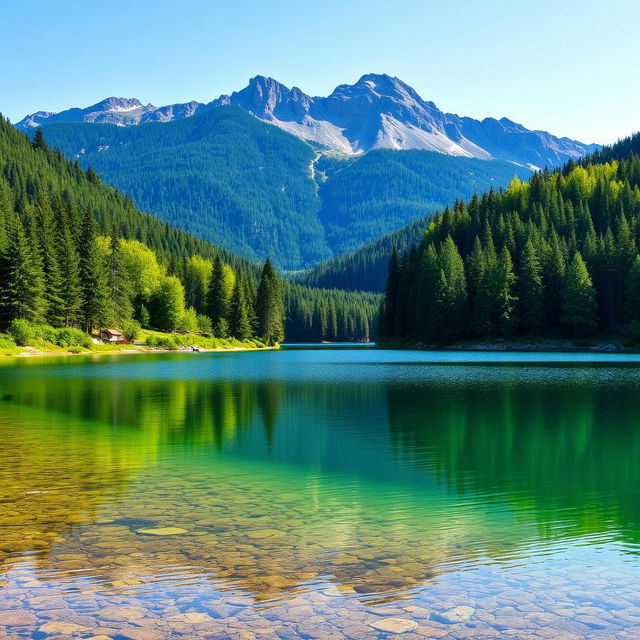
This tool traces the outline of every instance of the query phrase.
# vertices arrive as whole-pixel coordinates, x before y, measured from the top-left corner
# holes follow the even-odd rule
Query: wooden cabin
[[[125,343],[126,341],[123,335],[118,331],[114,329],[101,329],[100,334],[100,338],[103,342],[108,343],[114,344]]]

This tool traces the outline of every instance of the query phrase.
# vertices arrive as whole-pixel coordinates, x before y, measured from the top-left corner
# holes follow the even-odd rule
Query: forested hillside
[[[321,263],[315,267],[296,276],[298,283],[314,287],[323,287],[336,288],[352,291],[382,292],[385,287],[388,264],[393,249],[403,252],[414,244],[419,243],[433,215],[429,214],[392,233],[386,235],[352,252]]]
[[[260,121],[236,107],[214,107],[185,120],[128,127],[89,123],[57,123],[42,127],[48,142],[79,162],[86,169],[93,167],[103,179],[129,195],[139,208],[197,236],[258,262],[268,255],[283,269],[300,269],[351,250],[446,205],[458,197],[470,197],[473,192],[506,185],[513,176],[528,177],[529,170],[507,162],[450,156],[426,151],[374,151],[359,157],[341,157],[328,155],[280,129]]]
[[[104,186],[94,170],[85,171],[76,163],[67,161],[58,150],[51,150],[40,133],[32,141],[0,119],[0,320],[3,328],[16,318],[57,327],[81,327],[86,330],[111,325],[122,327],[134,319],[143,325],[168,330],[212,332],[215,336],[256,336],[267,342],[281,341],[284,306],[290,314],[285,326],[301,340],[324,332],[321,307],[336,308],[337,325],[333,339],[364,339],[375,322],[375,298],[286,285],[282,297],[277,277],[268,262],[261,274],[257,266],[136,210],[131,201],[113,188]],[[312,309],[311,322],[301,328],[292,323],[303,316]]]
[[[421,243],[400,256],[395,252],[390,260],[385,300],[381,311],[380,334],[384,339],[409,338],[430,344],[449,344],[461,339],[557,336],[583,338],[595,335],[616,335],[637,343],[640,339],[640,258],[637,251],[640,236],[640,140],[637,135],[589,157],[579,164],[570,163],[562,170],[536,173],[527,184],[515,179],[504,192],[491,191],[438,214],[427,228]]]
[[[333,255],[340,256],[405,225],[410,221],[431,214],[456,198],[467,198],[492,186],[506,186],[515,175],[526,180],[531,174],[530,170],[502,161],[446,156],[436,152],[413,150],[402,151],[388,150],[377,150],[355,158],[322,156],[315,165],[318,176],[327,178],[320,181],[320,220],[325,231],[328,245]]]

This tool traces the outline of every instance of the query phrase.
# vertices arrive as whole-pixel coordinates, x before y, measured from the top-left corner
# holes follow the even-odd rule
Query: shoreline
[[[33,348],[23,348],[27,350],[17,353],[4,354],[0,355],[0,359],[11,358],[51,357],[84,356],[121,355],[151,354],[170,353],[176,354],[183,353],[191,353],[238,352],[254,351],[275,350],[279,348],[279,345],[273,346],[255,347],[239,347],[233,346],[227,347],[205,348],[200,348],[199,351],[192,351],[189,349],[174,349],[145,347],[140,345],[139,349],[135,347],[111,350],[87,350],[75,352],[65,350],[55,351],[44,351]]]
[[[494,342],[474,342],[442,346],[438,345],[428,345],[419,343],[407,344],[379,344],[380,347],[388,349],[400,349],[424,351],[435,351],[439,352],[448,351],[504,352],[522,353],[537,352],[583,353],[626,353],[631,354],[640,353],[640,347],[627,347],[617,340],[605,340],[596,344],[585,346],[576,345],[570,341],[554,341],[531,343],[514,341]]]

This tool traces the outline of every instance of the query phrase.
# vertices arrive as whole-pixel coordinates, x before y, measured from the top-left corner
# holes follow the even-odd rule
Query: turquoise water
[[[433,352],[307,346],[264,352],[6,359],[0,372],[0,638],[106,638],[148,640],[168,638],[420,638],[640,638],[640,423],[639,416],[640,356],[624,354]]]

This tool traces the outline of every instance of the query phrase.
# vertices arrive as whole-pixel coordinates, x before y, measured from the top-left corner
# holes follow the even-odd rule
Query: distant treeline
[[[640,230],[640,135],[590,156],[578,165],[570,161],[562,170],[537,172],[527,184],[514,179],[506,190],[473,197],[468,203],[458,202],[434,218],[419,244],[400,256],[394,251],[389,264],[387,286],[380,316],[380,335],[384,338],[411,338],[425,343],[448,344],[461,339],[524,336],[555,336],[586,337],[597,333],[623,335],[636,342],[640,337],[640,260],[638,253]]]

